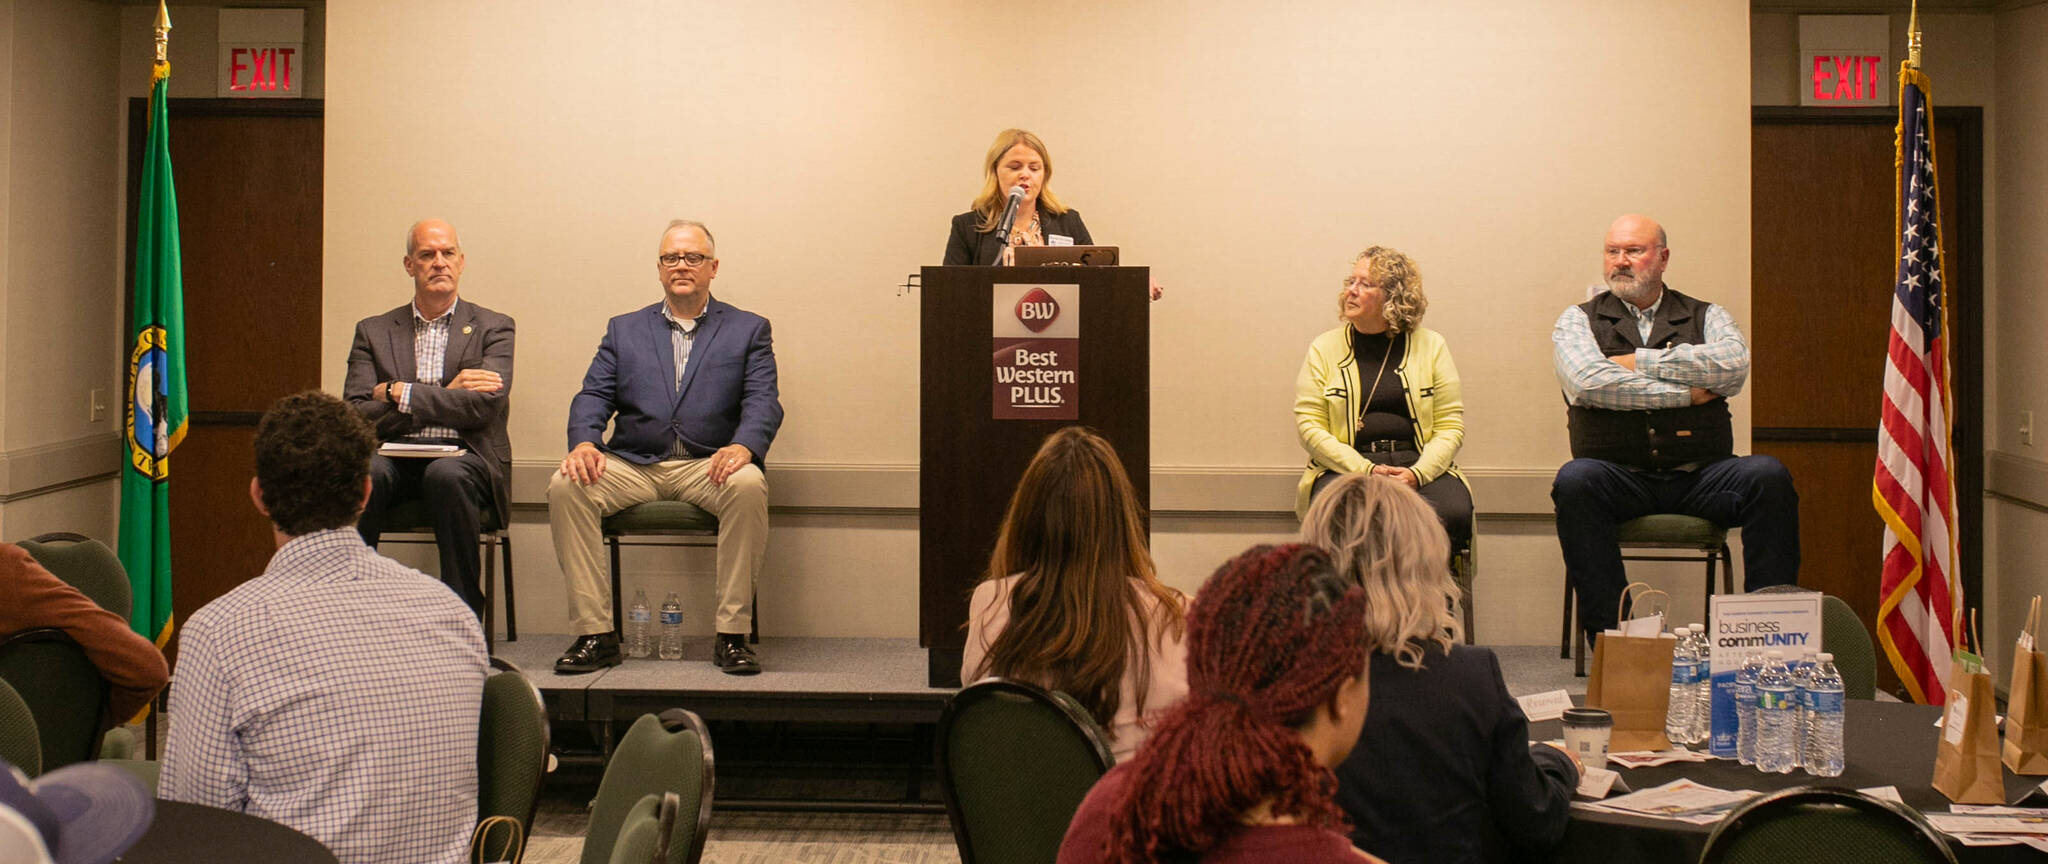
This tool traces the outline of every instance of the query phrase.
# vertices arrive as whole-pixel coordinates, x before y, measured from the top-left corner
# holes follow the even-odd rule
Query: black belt
[[[1369,453],[1388,453],[1400,451],[1414,451],[1418,449],[1411,440],[1395,439],[1380,439],[1355,444],[1355,448],[1360,452]]]

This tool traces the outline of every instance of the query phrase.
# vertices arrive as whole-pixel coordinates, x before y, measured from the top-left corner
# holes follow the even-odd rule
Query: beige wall
[[[1154,543],[1173,580],[1192,587],[1227,553],[1291,529],[1283,509],[1301,457],[1289,415],[1292,381],[1307,339],[1329,326],[1333,290],[1353,254],[1373,242],[1402,248],[1422,263],[1433,303],[1428,323],[1449,337],[1465,379],[1470,436],[1462,462],[1503,485],[1495,500],[1536,507],[1567,447],[1548,360],[1547,323],[1597,279],[1599,233],[1616,213],[1639,209],[1662,216],[1674,236],[1673,280],[1748,317],[1747,82],[1699,71],[1738,63],[1748,42],[1748,11],[1739,3],[1389,3],[1040,5],[1029,28],[998,27],[981,4],[931,0],[878,6],[803,4],[514,3],[350,4],[329,10],[324,380],[338,388],[352,322],[403,302],[409,289],[398,262],[403,227],[426,214],[455,220],[470,256],[464,294],[521,321],[512,431],[526,489],[561,452],[566,409],[607,318],[657,299],[651,256],[661,223],[675,215],[708,220],[720,237],[719,296],[775,320],[787,421],[774,451],[778,505],[806,505],[792,493],[841,478],[854,506],[913,507],[861,478],[898,475],[916,463],[916,301],[892,286],[942,253],[946,221],[979,187],[979,156],[995,129],[1020,124],[1047,137],[1058,165],[1054,188],[1133,261],[1152,264],[1169,294],[1152,309],[1155,491],[1165,511],[1261,510],[1222,535],[1161,517]],[[874,584],[914,593],[914,526],[847,514],[819,522],[777,517],[790,554],[767,579],[815,584],[821,613]],[[1562,578],[1553,538],[1487,538],[1481,629],[1496,642],[1547,639]],[[521,583],[557,622],[553,559],[543,540],[523,544]],[[776,632],[836,630],[840,622],[788,599]],[[1649,116],[1616,110],[1620,82],[1680,109]],[[914,633],[914,596],[881,627]],[[815,543],[845,544],[828,558],[795,557]]]
[[[15,536],[16,526],[68,522],[70,529],[111,537],[112,513],[75,502],[105,498],[108,482],[62,495],[22,497],[24,493],[76,481],[81,474],[110,474],[117,466],[113,435],[121,403],[118,325],[119,185],[114,73],[104,59],[114,54],[114,7],[67,0],[13,0],[4,11],[5,104],[0,125],[6,144],[0,163],[0,249],[4,249],[4,277],[0,277],[0,510],[0,537]],[[96,388],[106,391],[107,419],[91,420],[88,394]]]

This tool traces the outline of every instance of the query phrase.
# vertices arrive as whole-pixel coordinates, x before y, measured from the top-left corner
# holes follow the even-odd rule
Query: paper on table
[[[1561,718],[1565,710],[1574,707],[1568,692],[1564,688],[1545,692],[1530,694],[1516,699],[1528,720],[1537,722]]]
[[[1653,818],[1675,819],[1696,824],[1709,824],[1719,821],[1725,813],[1760,793],[1748,790],[1723,790],[1682,778],[1659,786],[1604,801],[1593,807]]]
[[[1581,775],[1575,794],[1586,798],[1595,799],[1605,798],[1613,788],[1619,777],[1618,772],[1598,767],[1587,767]]]
[[[1673,749],[1662,751],[1637,751],[1609,752],[1609,762],[1628,768],[1654,767],[1677,762],[1700,762],[1711,761],[1716,758],[1710,753],[1690,750],[1683,745],[1674,745]]]
[[[2003,834],[2048,835],[2048,817],[2014,816],[1992,814],[1926,813],[1927,821],[1936,829],[1949,834]]]
[[[1890,785],[1869,787],[1856,790],[1864,794],[1877,799],[1900,804],[1905,804],[1896,786]]]
[[[2041,817],[2048,818],[2048,808],[2030,808],[2000,805],[1951,804],[1950,813],[1972,815],[1996,815]]]

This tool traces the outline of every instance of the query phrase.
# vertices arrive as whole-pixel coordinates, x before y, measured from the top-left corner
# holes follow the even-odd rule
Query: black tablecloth
[[[1906,804],[1925,812],[1948,812],[1950,801],[1931,786],[1938,731],[1932,724],[1942,710],[1934,706],[1849,700],[1844,728],[1845,772],[1834,778],[1818,778],[1798,769],[1788,774],[1766,774],[1731,759],[1618,770],[1631,790],[1643,790],[1682,778],[1723,789],[1747,789],[1767,792],[1799,786],[1820,785],[1854,788],[1895,785]],[[1576,810],[1555,860],[1563,862],[1697,862],[1713,826]],[[1966,847],[1951,839],[1950,845],[1962,862],[2041,862],[2045,856],[2024,846]],[[2004,773],[2008,801],[2014,801],[2044,780]],[[1538,739],[1562,737],[1557,720],[1531,724],[1531,736]]]
[[[336,864],[337,857],[315,840],[291,828],[254,816],[195,804],[157,800],[155,817],[147,832],[125,855],[115,860],[123,864],[188,864],[224,862],[291,862],[295,864]]]

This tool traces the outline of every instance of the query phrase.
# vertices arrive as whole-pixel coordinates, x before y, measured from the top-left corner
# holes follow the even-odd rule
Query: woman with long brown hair
[[[1134,490],[1114,450],[1105,440],[1083,427],[1067,427],[1049,435],[1027,468],[1010,501],[987,572],[971,596],[962,682],[993,675],[1020,679],[1071,695],[1111,734],[1118,759],[1129,755],[1143,738],[1150,717],[1185,694],[1183,595],[1157,580]]]
[[[1335,573],[1325,552],[1308,546],[1257,546],[1223,565],[1201,588],[1188,615],[1188,698],[1167,713],[1134,759],[1112,769],[1090,790],[1071,823],[1058,856],[1060,864],[1190,861],[1236,864],[1267,862],[1359,864],[1378,860],[1355,849],[1344,835],[1344,818],[1332,797],[1338,785],[1329,768],[1351,754],[1371,701],[1364,628],[1368,601],[1364,590]]]

